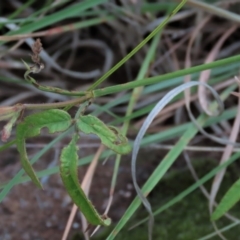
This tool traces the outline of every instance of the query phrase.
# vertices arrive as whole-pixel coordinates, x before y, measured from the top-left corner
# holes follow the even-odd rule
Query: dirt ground
[[[72,202],[65,190],[62,184],[59,174],[55,174],[44,180],[44,190],[38,189],[33,183],[29,182],[14,186],[3,202],[0,206],[0,240],[13,240],[17,239],[28,240],[36,240],[61,239],[65,227],[72,207]],[[109,215],[114,222],[121,218],[121,217],[135,195],[132,183],[130,168],[130,157],[126,156],[122,160],[112,206]],[[104,212],[108,199],[112,173],[114,165],[114,158],[110,157],[106,164],[99,163],[94,178],[90,193],[90,198],[99,212]],[[5,151],[1,158],[0,166],[1,170],[0,183],[6,182],[14,176],[20,168],[20,164],[16,150]],[[53,152],[51,151],[40,159],[34,168],[36,169],[44,169],[48,167],[49,161],[53,156]],[[81,225],[80,216],[79,212],[76,216],[71,230],[69,240],[76,233],[81,233]],[[139,168],[140,183],[144,180],[152,170],[151,164],[145,164],[143,168]],[[87,168],[83,166],[79,168],[79,178],[83,177]],[[150,154],[146,153],[145,157]]]

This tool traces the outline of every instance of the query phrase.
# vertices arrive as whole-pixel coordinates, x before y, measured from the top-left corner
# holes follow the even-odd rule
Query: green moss
[[[153,237],[153,239],[170,240],[189,240],[198,239],[215,231],[210,221],[208,209],[208,201],[198,189],[178,203],[160,214],[156,216]],[[175,170],[171,171],[154,190],[149,197],[152,205],[155,210],[195,182],[187,168],[184,170]],[[124,229],[117,235],[116,240],[124,239],[125,240],[147,240],[147,223],[144,224],[128,232],[128,228],[136,223],[140,220],[146,217],[146,210],[142,207]],[[219,201],[223,195],[238,177],[236,170],[236,166],[231,166],[226,174],[217,200]],[[200,161],[198,160],[195,168],[200,177],[204,175],[216,166],[212,161]],[[235,227],[228,231],[224,232],[225,237],[231,240],[240,239],[240,227]],[[221,228],[230,224],[232,222],[224,217],[217,221],[217,226]],[[112,229],[106,228],[104,232],[92,239],[99,240],[105,240],[111,230]],[[235,216],[240,217],[240,203],[231,211]],[[205,186],[209,191],[211,184],[211,180]],[[213,237],[212,240],[218,240],[220,237]]]

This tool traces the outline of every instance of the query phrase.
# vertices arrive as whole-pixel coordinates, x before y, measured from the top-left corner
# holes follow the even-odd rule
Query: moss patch
[[[198,239],[215,231],[210,221],[208,209],[208,202],[199,189],[190,194],[180,202],[171,207],[155,217],[155,224],[154,228],[153,239],[174,240],[189,240]],[[188,169],[183,170],[172,170],[158,185],[154,190],[149,197],[153,208],[155,210],[187,188],[194,183],[194,181]],[[147,223],[144,224],[128,232],[128,228],[133,225],[146,216],[145,208],[141,207],[125,228],[119,233],[115,239],[134,240],[147,240]],[[233,184],[238,177],[236,170],[236,163],[229,168],[226,174],[217,199],[219,201],[228,188]],[[200,177],[204,175],[217,165],[212,161],[199,161],[194,166]],[[237,226],[228,231],[224,232],[225,237],[231,240],[236,239],[240,239],[240,230],[239,226]],[[219,229],[230,224],[232,222],[224,217],[216,222]],[[101,234],[92,239],[98,240],[106,239],[111,229],[107,227]],[[236,216],[240,218],[240,203],[230,211]],[[205,186],[209,191],[211,184],[211,180]],[[220,239],[216,236],[210,239],[214,240]]]

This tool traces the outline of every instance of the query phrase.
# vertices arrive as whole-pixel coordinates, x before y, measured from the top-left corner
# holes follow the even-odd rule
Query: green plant
[[[240,59],[239,55],[166,74],[165,75],[148,78],[146,76],[161,36],[160,31],[174,14],[184,5],[186,1],[182,1],[180,5],[163,21],[154,31],[121,61],[85,91],[71,91],[59,88],[46,86],[39,84],[30,74],[37,73],[44,68],[38,56],[41,48],[39,39],[37,41],[38,47],[34,48],[36,53],[32,58],[34,65],[31,67],[24,62],[27,70],[24,76],[25,80],[40,90],[50,92],[76,97],[78,97],[65,102],[42,104],[18,104],[14,106],[0,107],[0,120],[10,120],[4,128],[2,138],[5,142],[10,134],[12,127],[21,116],[25,110],[41,110],[41,111],[28,116],[21,121],[17,126],[16,140],[1,146],[1,151],[16,143],[18,150],[20,154],[23,167],[35,184],[41,186],[38,177],[58,172],[58,169],[53,168],[49,171],[45,170],[34,174],[31,164],[40,158],[41,153],[30,161],[28,160],[26,152],[25,143],[26,139],[39,135],[42,128],[47,127],[50,133],[61,132],[57,141],[70,132],[73,136],[71,142],[62,150],[60,172],[65,186],[69,194],[80,208],[86,217],[89,223],[97,225],[110,225],[110,220],[105,216],[100,216],[84,194],[78,182],[76,173],[77,165],[83,162],[78,162],[77,149],[78,132],[91,133],[97,135],[106,146],[118,154],[116,158],[115,170],[112,182],[112,189],[115,186],[118,167],[121,159],[121,154],[126,154],[131,150],[128,142],[125,136],[128,131],[130,119],[144,114],[150,112],[152,106],[134,113],[133,108],[139,97],[144,91],[143,87],[155,84],[162,84],[161,89],[167,88],[164,84],[170,84],[170,79],[179,78],[172,86],[168,85],[171,89],[182,81],[180,77],[190,74],[194,74],[207,69],[215,69],[216,72],[213,79],[217,82],[225,78],[221,74],[222,69],[219,67],[228,67],[228,74],[234,72]],[[173,136],[181,136],[179,141],[158,166],[147,181],[142,190],[145,195],[149,194],[191,140],[197,134],[198,130],[192,122],[182,126],[178,126],[168,131],[152,136],[148,136],[143,140],[142,145],[171,138]],[[125,90],[129,90],[134,89],[132,95],[128,96],[129,104],[125,117],[115,119],[119,123],[125,122],[121,131],[117,128],[113,126],[108,126],[96,117],[97,113],[85,116],[83,113],[89,101],[96,98]],[[136,81],[104,88],[96,89],[102,82],[121,66],[153,37],[154,38],[150,45],[150,49],[143,63]],[[64,12],[67,16],[76,14],[73,8],[68,8],[41,21],[37,24],[29,24],[14,32],[10,32],[7,37],[12,40],[19,34],[24,34],[47,26],[58,21]],[[139,198],[135,198],[122,218],[107,239],[114,239],[116,235],[125,225],[131,216],[134,214],[141,203]],[[230,115],[227,109],[222,116],[211,118],[203,114],[197,119],[199,126],[211,125],[225,119],[232,118],[236,113],[236,109],[233,109]],[[2,201],[13,185],[29,180],[23,176],[22,170],[7,184],[3,186],[3,190],[0,194],[0,201]],[[160,207],[156,213],[159,213],[188,194],[193,191],[193,187],[171,201],[164,208]],[[85,1],[80,4],[84,13],[85,9],[105,1]],[[78,104],[82,104],[74,118],[71,118],[67,111]],[[223,100],[228,97],[235,86],[230,86],[222,95]],[[105,110],[109,111],[110,107],[118,101],[115,101],[104,106]],[[87,24],[96,24],[100,22],[101,18],[95,21]],[[52,146],[55,142],[51,142],[43,151]],[[202,181],[194,185],[194,190],[201,182]],[[107,19],[113,19],[113,16],[107,16]],[[107,152],[106,155],[114,154],[111,152]],[[220,167],[213,172],[220,171]],[[75,24],[74,26],[84,26]],[[170,101],[174,102],[175,98]]]

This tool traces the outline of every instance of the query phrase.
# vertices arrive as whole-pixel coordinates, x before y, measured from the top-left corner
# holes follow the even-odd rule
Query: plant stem
[[[55,103],[37,104],[22,104],[24,105],[24,109],[32,110],[49,109],[56,108],[60,108],[65,107],[70,105],[71,106],[77,104],[82,103],[92,98],[89,96],[85,96],[83,97],[77,98],[75,99],[62,102]]]
[[[30,68],[27,63],[26,63],[23,61],[28,70],[26,71],[24,75],[24,79],[29,83],[31,84],[38,89],[42,91],[51,92],[64,95],[71,96],[85,96],[86,94],[86,92],[79,91],[81,92],[75,91],[71,91],[55,87],[47,86],[42,85],[38,83],[35,79],[30,76],[31,73],[35,73],[39,73],[41,71],[41,67],[39,70],[39,66],[35,64]],[[36,68],[36,72],[35,72],[35,68]]]
[[[118,92],[135,88],[137,87],[149,85],[157,83],[174,78],[184,76],[188,74],[191,74],[205,70],[222,66],[232,63],[240,61],[240,55],[237,55],[232,57],[205,64],[204,64],[186,69],[179,70],[175,72],[165,74],[165,75],[148,78],[136,81],[133,81],[125,84],[121,84],[113,86],[95,90],[89,92],[85,92],[85,96],[71,100],[63,102],[56,103],[38,104],[24,104],[25,108],[31,110],[42,109],[59,108],[84,102],[92,98],[94,98],[99,97]]]
[[[87,90],[93,90],[105,80],[114,72],[126,62],[137,52],[151,39],[169,22],[170,18],[178,12],[184,5],[187,1],[188,0],[181,0],[181,3],[173,10],[171,14],[166,17],[162,22],[162,23],[157,26],[146,38],[142,41],[128,54],[119,62],[107,72],[97,81]]]
[[[186,69],[179,70],[175,72],[165,74],[165,75],[148,78],[123,84],[121,84],[101,89],[93,90],[93,94],[95,98],[98,97],[122,91],[127,90],[141,86],[144,86],[153,84],[158,83],[162,81],[169,80],[173,78],[184,76],[188,74],[191,74],[205,70],[210,69],[217,67],[240,61],[240,55],[237,55],[232,57],[205,64],[193,67]]]

